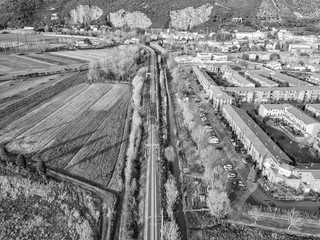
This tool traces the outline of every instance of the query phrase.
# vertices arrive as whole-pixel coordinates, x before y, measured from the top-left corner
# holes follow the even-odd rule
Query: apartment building
[[[211,86],[217,86],[217,85],[206,72],[200,70],[200,68],[196,66],[193,66],[192,69],[194,73],[195,73],[197,78],[204,89],[204,91],[208,94],[210,94],[211,90],[210,91]]]
[[[316,117],[319,117],[320,115],[320,104],[307,104],[305,107],[305,111],[309,112],[310,113]]]
[[[271,139],[251,118],[244,110],[231,105],[223,105],[223,115],[226,119],[231,127],[235,132],[239,139],[244,145],[244,147],[256,162],[259,169],[262,169],[264,166],[278,168],[281,163],[286,163],[288,164],[292,162],[290,158],[274,143]]]
[[[196,57],[201,61],[211,61],[212,59],[212,54],[210,53],[197,53]]]
[[[259,71],[246,71],[244,75],[248,77],[250,79],[260,84],[262,88],[263,87],[278,87],[279,85],[279,84],[267,78],[260,75],[259,76]]]
[[[302,81],[296,78],[283,74],[278,71],[274,71],[274,72],[268,74],[267,77],[271,78],[274,81],[281,83],[288,83],[290,87],[301,86],[312,86],[312,84],[308,82]]]
[[[224,105],[230,104],[230,105],[234,103],[234,98],[230,96],[223,91],[218,87],[214,86],[211,86],[211,90],[210,99],[212,99],[213,103],[213,107],[218,111],[221,111]]]
[[[255,87],[255,84],[249,81],[240,75],[239,74],[239,73],[231,69],[227,69],[229,70],[224,71],[223,76],[227,81],[237,86],[242,87]]]
[[[212,59],[213,61],[224,62],[228,61],[228,59],[227,55],[217,53],[213,53],[212,55]]]
[[[312,74],[314,75],[310,75],[308,79],[308,82],[316,84],[318,87],[320,84],[320,74]]]
[[[229,87],[225,88],[225,91],[235,98],[236,101],[252,103],[262,103],[278,101],[288,101],[309,102],[316,101],[320,99],[320,87],[314,86],[306,86],[302,87],[258,87],[254,88],[236,87]]]
[[[270,117],[280,117],[284,119],[288,120],[296,126],[313,137],[317,136],[318,133],[320,129],[320,122],[313,118],[309,116],[305,113],[299,109],[289,104],[263,104],[259,106],[259,111],[258,111],[260,116],[263,117],[269,116]]]
[[[274,61],[272,61],[268,63],[267,62],[266,67],[267,67],[274,70],[281,70],[282,68],[282,66],[280,62]]]
[[[288,52],[289,50],[289,52],[293,52],[302,53],[302,52],[307,53],[311,53],[313,51],[312,46],[313,45],[307,44],[289,44]]]
[[[238,39],[245,39],[245,38],[254,40],[255,39],[264,39],[266,37],[267,33],[265,32],[255,31],[257,32],[236,32],[235,34],[235,38]]]

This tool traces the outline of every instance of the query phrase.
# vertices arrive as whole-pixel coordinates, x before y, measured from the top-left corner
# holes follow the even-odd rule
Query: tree
[[[169,146],[165,148],[164,153],[167,160],[173,162],[175,157],[175,153],[173,147],[171,146]]]
[[[37,161],[37,169],[38,173],[42,176],[46,176],[46,166],[44,161],[40,158],[38,158]]]
[[[255,220],[254,224],[256,225],[256,223],[258,219],[261,215],[262,214],[261,209],[261,207],[259,206],[252,206],[252,208],[247,212],[251,215],[252,215]]]
[[[256,176],[256,171],[253,165],[250,169],[248,176],[247,181],[255,182]]]
[[[218,189],[211,189],[208,191],[207,200],[207,205],[210,210],[210,213],[218,219],[224,218],[227,214],[225,211],[226,209],[230,209],[230,201],[226,192],[225,191],[221,191]]]
[[[9,155],[7,151],[4,147],[0,147],[0,158],[1,160],[6,162],[8,164],[10,162],[10,158]]]
[[[191,133],[192,137],[196,143],[198,151],[198,155],[200,156],[200,149],[201,151],[203,140],[204,142],[206,132],[204,127],[201,124],[199,125],[194,129],[193,130]]]
[[[166,183],[165,186],[166,192],[167,208],[167,212],[172,222],[173,221],[174,221],[173,211],[174,209],[174,205],[177,199],[178,195],[178,191],[177,189],[175,180],[173,178],[169,178]]]
[[[288,220],[287,218],[289,225],[287,229],[289,230],[291,227],[292,226],[299,222],[302,219],[299,216],[299,212],[297,212],[296,213],[295,208],[291,209],[287,214]]]
[[[16,162],[17,166],[21,167],[22,168],[26,168],[26,160],[24,156],[19,154],[18,154],[16,158]]]
[[[174,222],[166,222],[162,227],[162,235],[164,240],[179,240],[181,239],[178,225]]]

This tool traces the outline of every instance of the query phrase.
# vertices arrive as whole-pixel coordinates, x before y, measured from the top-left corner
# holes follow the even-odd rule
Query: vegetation
[[[0,239],[20,239],[24,238],[41,239],[83,239],[81,240],[99,239],[100,225],[100,213],[101,201],[95,195],[65,183],[59,183],[52,181],[43,183],[18,176],[0,175],[0,200],[1,208]]]

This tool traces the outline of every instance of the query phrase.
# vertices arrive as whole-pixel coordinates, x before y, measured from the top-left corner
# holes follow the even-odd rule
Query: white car
[[[244,186],[244,183],[240,180],[239,179],[238,185],[240,186]]]
[[[208,120],[207,119],[206,117],[202,117],[201,119],[203,122]]]
[[[238,146],[237,145],[234,141],[232,142],[231,142],[234,147]]]
[[[232,165],[228,164],[230,165],[224,165],[223,167],[225,171],[229,171],[232,170]]]
[[[237,176],[233,173],[229,173],[228,176],[228,178],[235,178]]]
[[[209,143],[214,144],[218,144],[220,142],[218,138],[214,137],[210,137],[208,140]]]
[[[247,164],[248,162],[246,158],[242,157],[241,159],[244,164]]]

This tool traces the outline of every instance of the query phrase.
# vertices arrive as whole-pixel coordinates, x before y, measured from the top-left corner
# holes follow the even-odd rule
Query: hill
[[[52,13],[57,13],[61,22],[67,22],[71,19],[73,23],[97,22],[103,24],[108,24],[116,26],[125,26],[134,27],[138,26],[147,27],[168,27],[170,26],[182,29],[188,29],[200,26],[214,28],[220,27],[226,22],[231,22],[233,17],[243,18],[246,21],[263,21],[274,22],[286,19],[320,19],[320,0],[104,0],[51,0],[47,1],[41,0],[0,0],[0,26],[14,25],[21,24],[26,25],[34,24],[43,25],[50,17]]]

